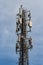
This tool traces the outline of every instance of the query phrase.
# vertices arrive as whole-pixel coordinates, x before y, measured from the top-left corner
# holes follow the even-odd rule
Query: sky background
[[[30,52],[29,50],[30,54],[29,53],[30,58],[30,65],[43,65],[43,0],[0,0],[0,65],[18,65],[16,64],[18,61],[18,53],[17,56],[15,51],[16,39],[16,31],[15,33],[16,27],[16,15],[18,11],[21,4],[22,4],[24,8],[27,8],[27,10],[31,10],[32,16],[32,20],[33,24],[32,31],[31,35],[33,39],[33,48]]]

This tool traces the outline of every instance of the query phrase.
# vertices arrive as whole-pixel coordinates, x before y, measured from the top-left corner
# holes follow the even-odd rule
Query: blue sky
[[[16,26],[16,15],[21,4],[24,6],[22,7],[29,9],[27,10],[31,10],[32,16],[32,20],[33,24],[32,31],[31,35],[33,39],[33,48],[31,52],[30,50],[30,64],[34,64],[32,65],[36,64],[39,65],[37,64],[42,65],[43,65],[43,49],[42,51],[43,47],[43,0],[0,0],[0,59],[8,58],[7,59],[9,58],[14,60],[14,62],[17,61],[18,56],[16,55],[15,51],[16,37],[16,32],[15,34]]]

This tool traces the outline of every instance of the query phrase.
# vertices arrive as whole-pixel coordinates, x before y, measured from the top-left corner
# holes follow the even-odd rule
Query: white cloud
[[[42,41],[43,42],[43,39],[42,39],[43,38],[42,36],[42,33],[43,31],[42,31],[42,28],[43,28],[43,0],[0,0],[0,31],[1,33],[0,34],[2,38],[1,38],[1,42],[2,44],[0,44],[1,47],[7,47],[7,49],[5,48],[5,49],[4,48],[1,48],[5,50],[6,49],[8,51],[8,53],[12,51],[8,51],[8,47],[13,49],[12,50],[15,49],[16,37],[15,37],[15,23],[16,23],[16,14],[17,14],[17,12],[18,12],[19,8],[22,3],[23,7],[26,7],[29,10],[30,9],[32,11],[33,29],[32,29],[33,31],[32,31],[33,32],[32,35],[33,35],[33,37],[34,37],[35,41],[39,42],[40,39],[40,43]],[[37,34],[39,34],[40,36],[38,36]],[[38,39],[36,39],[38,37]],[[39,39],[39,37],[41,38]],[[14,51],[12,53],[14,53]],[[40,30],[38,31],[38,30]],[[12,56],[12,54],[11,55]],[[41,20],[42,19],[42,20]],[[40,31],[40,32],[39,32]],[[36,34],[35,33],[36,33]],[[36,36],[37,35],[37,36]],[[36,37],[36,38],[35,38]]]

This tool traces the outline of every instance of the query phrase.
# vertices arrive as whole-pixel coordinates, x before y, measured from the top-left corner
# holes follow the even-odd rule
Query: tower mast
[[[16,31],[18,38],[16,45],[16,53],[19,52],[19,64],[17,65],[29,65],[29,61],[28,58],[29,60],[28,55],[28,49],[32,49],[33,45],[32,47],[32,39],[30,35],[29,39],[27,36],[28,32],[31,32],[32,25],[31,16],[30,10],[28,11],[23,8],[22,9],[22,4],[19,9],[19,13],[17,15],[16,27]],[[28,26],[28,31],[27,29]],[[28,14],[28,15],[27,16],[27,14]]]

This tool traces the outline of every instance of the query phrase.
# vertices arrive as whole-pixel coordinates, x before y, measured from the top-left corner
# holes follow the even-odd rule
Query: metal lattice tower
[[[32,24],[31,19],[31,15],[30,10],[28,11],[23,8],[22,9],[22,4],[21,7],[19,9],[19,13],[17,15],[16,27],[16,31],[18,38],[16,45],[16,53],[19,52],[19,64],[17,65],[29,65],[29,61],[28,58],[29,60],[28,55],[28,49],[32,49],[33,45],[32,47],[32,39],[30,35],[29,39],[27,36],[28,32],[31,32]],[[28,14],[28,15],[27,16],[27,14]],[[27,29],[27,27],[28,27],[28,28]]]

